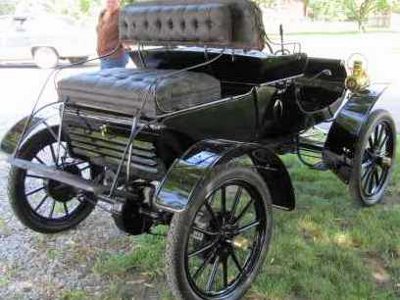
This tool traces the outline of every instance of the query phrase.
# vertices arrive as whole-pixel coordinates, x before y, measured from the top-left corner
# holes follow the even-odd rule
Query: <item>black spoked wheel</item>
[[[264,260],[270,240],[272,224],[272,216],[271,201],[267,187],[257,172],[250,169],[237,167],[226,167],[216,171],[205,184],[204,188],[195,195],[190,208],[186,211],[175,215],[172,222],[168,238],[167,255],[167,274],[171,287],[177,298],[182,299],[240,299],[253,281]]]
[[[66,230],[76,225],[85,219],[94,208],[93,204],[95,200],[93,196],[89,194],[81,192],[72,187],[59,182],[55,180],[42,177],[29,170],[28,171],[13,167],[11,170],[9,178],[9,197],[11,205],[16,215],[23,224],[33,230],[44,233],[54,233]],[[18,158],[49,166],[57,167],[59,169],[86,179],[92,179],[99,172],[87,162],[71,158],[68,154],[65,141],[60,144],[60,155],[57,154],[58,146],[56,139],[49,130],[46,129],[35,134],[26,141],[17,154]]]
[[[381,201],[384,195],[385,190],[389,182],[395,161],[396,141],[396,134],[394,122],[389,113],[384,110],[377,110],[372,113],[365,124],[358,143],[354,160],[355,164],[350,182],[350,192],[357,202],[365,206],[371,206]]]

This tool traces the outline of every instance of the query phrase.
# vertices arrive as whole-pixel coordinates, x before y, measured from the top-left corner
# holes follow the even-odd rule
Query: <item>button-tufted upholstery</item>
[[[135,4],[126,6],[121,12],[120,19],[120,39],[125,43],[134,43],[143,42],[148,44],[157,45],[163,44],[180,45],[220,46],[232,48],[257,49],[262,50],[264,46],[264,31],[261,13],[258,7],[252,2],[248,0],[188,0],[186,1],[177,1],[139,2]]]
[[[185,5],[163,6],[147,6],[143,7],[131,6],[127,7],[123,10],[120,24],[121,28],[121,39],[143,40],[149,42],[158,42],[160,41],[173,42],[179,41],[186,42],[212,43],[217,42],[231,41],[232,37],[231,13],[228,5],[214,4],[206,4],[204,5]]]
[[[103,70],[96,72],[80,74],[61,80],[58,85],[58,91],[61,99],[70,103],[128,114],[134,114],[142,105],[143,101],[147,98],[144,108],[143,113],[149,117],[190,107],[217,100],[221,98],[221,91],[220,82],[211,76],[203,73],[185,72],[181,72],[172,76],[165,76],[174,70],[129,69],[124,69],[116,68]]]

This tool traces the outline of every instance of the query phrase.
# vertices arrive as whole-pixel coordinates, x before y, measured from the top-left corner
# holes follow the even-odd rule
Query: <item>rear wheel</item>
[[[394,121],[388,112],[384,110],[376,110],[370,115],[361,132],[356,149],[353,169],[349,186],[352,197],[360,204],[364,206],[371,206],[377,204],[383,199],[386,188],[390,180],[395,161],[396,143],[396,133]]]
[[[26,226],[35,231],[45,233],[54,233],[66,230],[77,225],[82,221],[90,214],[94,207],[93,203],[95,200],[93,195],[81,192],[72,187],[52,179],[42,177],[29,170],[28,171],[14,167],[12,167],[10,173],[8,186],[10,203],[13,210],[20,221]],[[26,141],[21,148],[16,157],[36,163],[45,165],[55,167],[69,173],[88,179],[93,179],[99,172],[87,162],[72,158],[67,154],[65,141],[61,143],[60,158],[57,162],[57,142],[54,136],[46,129],[35,134]]]
[[[228,299],[233,300],[241,298],[251,285],[263,263],[270,240],[272,227],[272,207],[268,189],[263,180],[256,171],[246,168],[227,166],[216,170],[203,186],[194,196],[188,210],[176,214],[173,218],[168,236],[167,253],[167,275],[171,288],[177,299]]]
[[[34,50],[33,54],[33,58],[35,62],[36,65],[40,68],[45,69],[54,68],[58,65],[59,59],[59,58],[58,54],[54,48],[48,47],[39,47]]]

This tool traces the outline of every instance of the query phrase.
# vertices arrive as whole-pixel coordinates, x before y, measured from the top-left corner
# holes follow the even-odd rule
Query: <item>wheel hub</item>
[[[392,159],[389,157],[388,157],[382,156],[384,157],[379,157],[377,158],[377,162],[383,167],[390,168],[392,165]]]
[[[69,201],[73,198],[75,197],[76,193],[75,189],[71,186],[60,182],[55,180],[49,179],[46,186],[47,191],[50,196],[55,200],[62,203],[65,203]],[[70,166],[62,166],[59,168],[63,171],[70,173],[74,175],[80,175],[80,171],[78,167],[74,165]]]
[[[238,236],[234,238],[232,242],[232,245],[237,248],[242,250],[246,250],[249,249],[250,245],[250,243],[249,239],[239,236]]]

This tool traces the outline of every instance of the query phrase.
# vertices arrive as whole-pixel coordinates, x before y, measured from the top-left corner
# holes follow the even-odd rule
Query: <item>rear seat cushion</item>
[[[221,91],[220,82],[212,76],[203,73],[187,72],[179,72],[170,76],[175,70],[130,69],[120,68],[108,69],[95,72],[81,74],[61,80],[58,85],[58,92],[61,100],[78,105],[110,110],[117,112],[128,114],[136,113],[147,98],[142,112],[149,117],[150,117],[187,108],[221,99]]]

